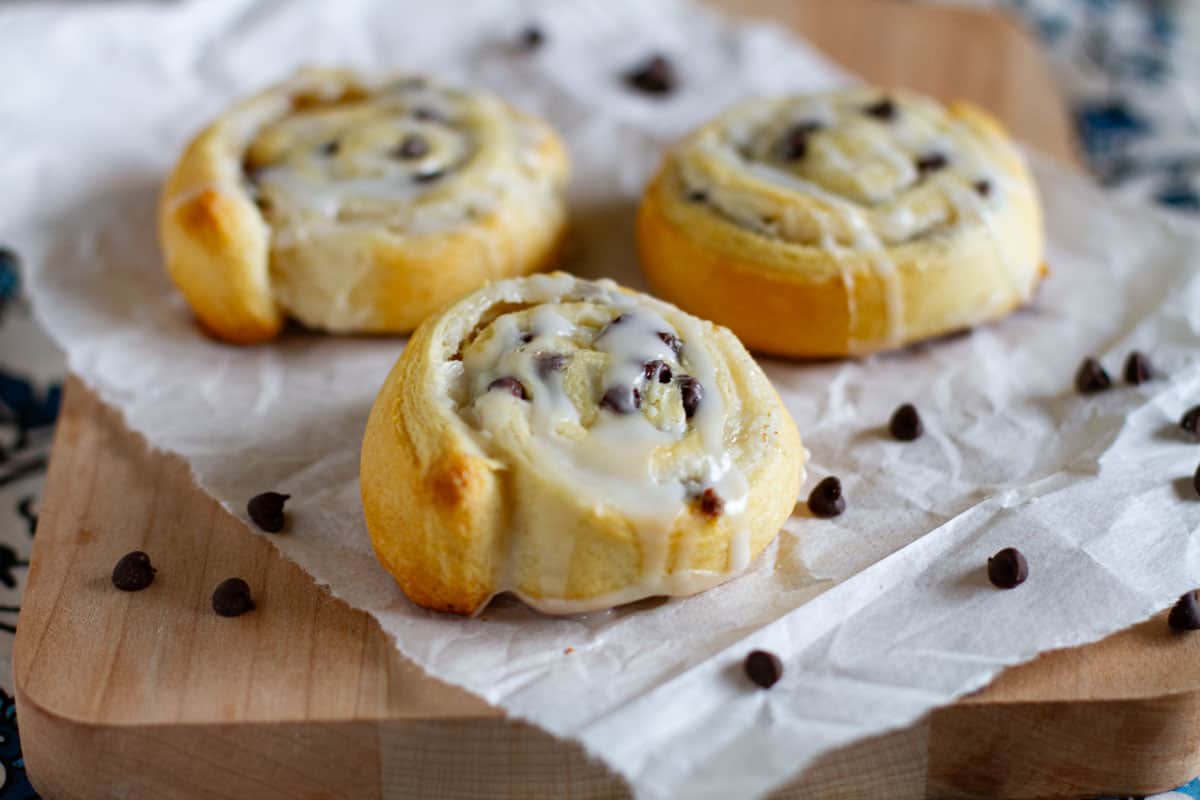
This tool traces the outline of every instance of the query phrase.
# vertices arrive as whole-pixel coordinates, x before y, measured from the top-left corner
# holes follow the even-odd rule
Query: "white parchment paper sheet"
[[[726,798],[761,795],[831,748],[908,723],[1044,649],[1090,641],[1145,618],[1200,581],[1200,503],[1189,485],[1200,451],[1176,432],[1175,419],[1200,397],[1200,240],[1182,226],[1136,208],[1114,205],[1082,180],[1038,162],[1049,227],[1051,276],[1031,309],[969,335],[859,362],[811,366],[765,361],[812,452],[809,486],[828,473],[842,476],[850,509],[833,522],[797,515],[751,575],[689,600],[646,603],[584,618],[550,620],[503,601],[472,621],[430,614],[410,605],[372,557],[361,517],[357,473],[360,434],[377,388],[403,345],[397,340],[290,335],[271,345],[239,350],[201,337],[161,270],[153,218],[158,185],[187,138],[234,98],[313,62],[424,70],[491,87],[548,118],[565,134],[575,162],[572,202],[581,244],[568,269],[641,286],[633,249],[632,217],[638,191],[668,142],[745,94],[829,87],[847,78],[810,50],[772,28],[730,23],[683,3],[598,0],[568,3],[352,1],[268,3],[206,1],[187,4],[16,5],[0,8],[0,153],[0,236],[28,255],[35,307],[78,373],[155,445],[187,458],[201,484],[235,513],[259,490],[292,492],[292,531],[270,540],[340,597],[377,617],[402,652],[431,672],[557,734],[575,738],[628,779],[640,797]],[[1153,355],[1168,377],[1086,399],[1071,391],[1072,372],[1084,354],[1101,355],[1112,371],[1135,345]],[[628,93],[617,76],[651,51],[665,51],[679,63],[684,88],[666,100]],[[988,555],[1012,544],[1029,554],[1031,578],[1011,593],[990,588],[982,571]],[[738,662],[753,647],[768,647],[785,658],[786,678],[769,692],[756,691],[738,676]],[[881,431],[893,407],[908,400],[921,407],[929,434],[911,445],[892,442]],[[518,55],[510,47],[518,29],[535,19],[549,39],[538,53]]]

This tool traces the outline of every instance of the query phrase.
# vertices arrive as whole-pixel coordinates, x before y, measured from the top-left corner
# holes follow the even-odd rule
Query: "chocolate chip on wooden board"
[[[1001,550],[988,559],[987,568],[988,577],[991,583],[998,588],[1007,589],[1012,589],[1024,582],[1028,576],[1028,564],[1026,558],[1015,548],[1010,547]]]
[[[1182,632],[1200,629],[1200,603],[1198,603],[1197,591],[1193,590],[1183,594],[1170,611],[1168,615],[1168,625],[1173,630]]]
[[[1139,351],[1135,350],[1130,352],[1124,364],[1123,373],[1125,382],[1132,385],[1139,385],[1153,379],[1154,370],[1152,364],[1147,356]]]
[[[783,666],[781,660],[773,653],[763,650],[754,650],[747,655],[744,661],[743,666],[745,673],[751,682],[763,689],[769,689],[779,681],[783,674]]]
[[[1087,394],[1097,393],[1111,388],[1112,384],[1111,378],[1100,363],[1095,358],[1089,357],[1082,362],[1075,375],[1075,386],[1080,393]]]
[[[813,489],[808,497],[807,504],[810,511],[814,516],[828,518],[837,516],[844,512],[846,505],[840,481],[836,476],[829,476],[818,483]]]
[[[111,579],[113,584],[117,589],[128,592],[139,591],[146,588],[152,584],[157,570],[151,565],[149,555],[142,551],[133,551],[120,558],[113,569]]]
[[[212,607],[215,613],[224,617],[236,617],[256,609],[249,586],[242,578],[230,578],[221,582],[216,588],[212,596]]]
[[[247,512],[252,521],[263,531],[271,533],[278,533],[284,529],[286,522],[284,506],[290,495],[278,493],[272,491],[259,494],[251,498],[247,504]]]
[[[664,56],[656,54],[647,58],[625,73],[624,78],[628,86],[642,92],[653,95],[664,96],[674,91],[678,83],[678,78],[673,63]]]
[[[920,437],[924,431],[922,421],[915,407],[911,404],[903,404],[895,410],[890,419],[888,428],[891,435],[899,441],[912,441]]]

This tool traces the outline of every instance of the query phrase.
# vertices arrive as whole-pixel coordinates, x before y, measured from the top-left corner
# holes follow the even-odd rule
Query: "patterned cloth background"
[[[955,0],[963,4],[998,6],[1007,10],[1043,43],[1072,110],[1078,137],[1089,166],[1101,182],[1121,194],[1134,195],[1200,220],[1200,0]],[[25,775],[11,690],[11,650],[54,422],[59,410],[64,363],[61,356],[38,329],[20,292],[19,256],[0,244],[0,800],[20,800],[37,797]],[[1156,796],[1156,800],[1200,800],[1200,778],[1179,789]]]

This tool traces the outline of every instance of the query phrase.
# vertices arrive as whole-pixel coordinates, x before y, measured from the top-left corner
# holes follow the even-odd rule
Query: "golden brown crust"
[[[1000,318],[1027,301],[1043,274],[1040,207],[1028,171],[998,124],[983,111],[959,102],[942,112],[928,101],[908,99],[924,114],[973,150],[970,165],[917,181],[872,201],[839,196],[829,189],[810,190],[817,177],[796,185],[744,174],[736,159],[704,161],[727,127],[754,118],[757,109],[734,111],[708,125],[673,152],[648,187],[639,211],[637,227],[641,262],[654,291],[689,311],[730,327],[751,349],[798,358],[854,355],[906,344]],[[757,203],[752,213],[774,224],[773,215],[791,223],[798,232],[767,230],[733,217],[720,201],[736,210]],[[905,219],[929,215],[937,224],[891,242],[884,222]],[[702,188],[708,203],[689,198],[687,182],[709,181]],[[810,145],[805,159],[821,159],[821,150]],[[806,233],[805,224],[825,233]],[[887,136],[888,124],[874,125]],[[855,244],[856,235],[870,245]]]
[[[273,338],[289,315],[313,328],[337,332],[406,333],[437,308],[488,281],[545,269],[552,263],[567,227],[562,193],[567,171],[566,149],[548,127],[488,96],[424,86],[409,102],[403,98],[409,81],[396,78],[374,84],[346,71],[309,70],[232,108],[190,143],[166,183],[160,203],[160,232],[168,271],[207,330],[233,343],[251,343]],[[375,154],[407,129],[418,129],[454,145],[436,179],[384,177],[409,162],[424,164],[443,155],[437,151],[420,159],[393,158],[397,168]],[[348,141],[338,163],[303,158],[305,128],[329,128]],[[446,118],[411,120],[411,107],[421,97],[445,103]],[[305,123],[288,128],[289,122],[304,116]]]

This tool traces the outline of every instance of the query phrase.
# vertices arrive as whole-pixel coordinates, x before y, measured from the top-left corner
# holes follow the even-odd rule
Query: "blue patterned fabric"
[[[974,5],[996,5],[1011,11],[1040,39],[1072,106],[1073,121],[1090,167],[1104,184],[1123,194],[1132,194],[1185,213],[1200,213],[1200,35],[1200,0],[975,0]],[[11,689],[11,646],[36,523],[37,503],[48,459],[52,429],[59,410],[65,366],[62,358],[38,329],[21,294],[19,257],[0,242],[0,771],[0,800],[22,800],[37,797],[25,774]],[[1199,779],[1172,792],[1154,796],[1154,800],[1200,800]]]

